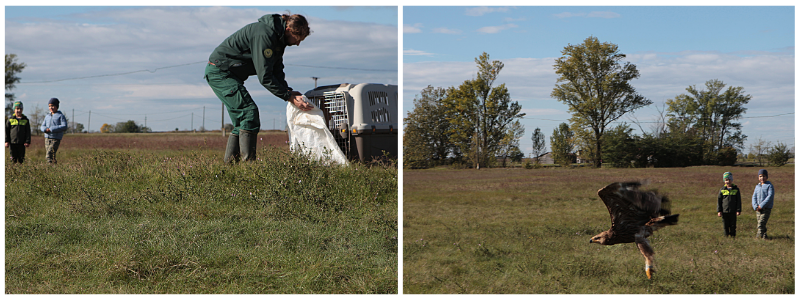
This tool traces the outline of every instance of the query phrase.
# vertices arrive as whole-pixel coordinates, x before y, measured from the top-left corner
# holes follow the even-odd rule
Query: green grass
[[[563,293],[602,294],[674,293],[685,294],[737,293],[750,294],[795,292],[794,167],[768,168],[777,194],[768,227],[771,240],[755,240],[755,214],[750,207],[750,197],[757,180],[757,168],[693,167],[668,169],[560,169],[404,170],[403,221],[404,247],[403,263],[404,293],[524,293],[544,294]],[[596,194],[597,190],[611,182],[644,179],[652,180],[648,188],[657,188],[672,199],[672,212],[680,214],[679,224],[659,230],[649,239],[656,252],[655,260],[657,271],[654,280],[648,280],[644,273],[644,259],[634,244],[604,246],[588,243],[589,238],[609,228],[610,222],[607,210]],[[716,216],[716,194],[722,185],[721,174],[732,170],[735,182],[743,192],[743,213],[738,219],[738,238],[724,238],[721,218]]]
[[[26,164],[5,166],[5,204],[5,292],[10,294],[29,293],[207,293],[397,293],[397,170],[395,166],[354,164],[343,168],[323,166],[277,148],[259,149],[258,161],[230,166],[221,163],[222,150],[193,151],[128,149],[124,150],[59,150],[59,165],[51,166],[43,162],[43,151],[29,149]]]

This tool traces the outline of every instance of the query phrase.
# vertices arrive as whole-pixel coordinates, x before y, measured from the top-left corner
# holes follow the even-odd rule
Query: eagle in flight
[[[644,184],[640,182],[627,182],[625,183],[613,183],[599,190],[598,194],[606,206],[610,214],[612,225],[610,229],[591,238],[589,243],[597,243],[603,245],[612,245],[620,243],[635,243],[645,259],[646,264],[645,270],[647,276],[650,280],[655,273],[654,264],[654,251],[647,239],[654,231],[669,225],[677,225],[679,214],[671,215],[668,198],[653,191],[640,191],[639,187]]]

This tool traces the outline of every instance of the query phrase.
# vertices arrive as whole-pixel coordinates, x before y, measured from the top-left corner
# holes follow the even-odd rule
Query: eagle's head
[[[590,239],[590,243],[597,243],[603,245],[609,245],[607,242],[610,237],[610,233],[607,231],[601,232],[603,233],[598,234]]]

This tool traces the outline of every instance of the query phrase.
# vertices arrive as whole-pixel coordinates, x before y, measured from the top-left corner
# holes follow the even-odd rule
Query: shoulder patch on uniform
[[[273,53],[274,52],[270,49],[265,49],[263,52],[265,57],[267,58],[271,58],[271,57]]]

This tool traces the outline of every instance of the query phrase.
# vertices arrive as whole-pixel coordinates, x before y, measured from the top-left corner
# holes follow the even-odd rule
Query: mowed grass
[[[167,136],[174,144],[189,141],[187,148],[173,149],[160,134],[132,136],[128,141],[139,141],[139,147],[111,147],[102,136],[79,143],[75,136],[66,136],[58,153],[59,165],[51,166],[44,163],[44,151],[35,145],[29,148],[25,165],[10,165],[6,154],[5,183],[5,292],[9,294],[32,293],[60,294],[67,293],[170,293],[215,294],[270,293],[397,293],[397,167],[390,165],[368,165],[355,163],[347,167],[330,167],[290,154],[283,142],[259,143],[258,161],[230,166],[221,162],[224,148],[204,146],[193,134]],[[218,133],[205,139],[225,139]],[[266,140],[271,134],[261,134]]]
[[[403,170],[403,291],[407,294],[430,293],[533,293],[542,294],[565,293],[597,294],[614,293],[634,294],[645,293],[740,293],[744,294],[795,293],[795,221],[794,167],[767,168],[776,190],[775,204],[768,225],[770,240],[755,240],[756,218],[750,204],[753,190],[757,182],[757,168],[703,166],[699,167],[660,169],[561,169]],[[672,202],[672,212],[680,214],[679,224],[661,229],[648,239],[656,252],[655,261],[657,272],[653,280],[648,280],[644,272],[644,259],[634,244],[606,246],[588,243],[591,236],[610,228],[609,213],[595,192],[610,182],[649,179],[651,183],[645,188],[655,188],[668,195]],[[721,177],[725,171],[731,171],[743,194],[743,213],[738,218],[737,239],[725,238],[721,219],[716,214],[717,192],[723,184]]]

